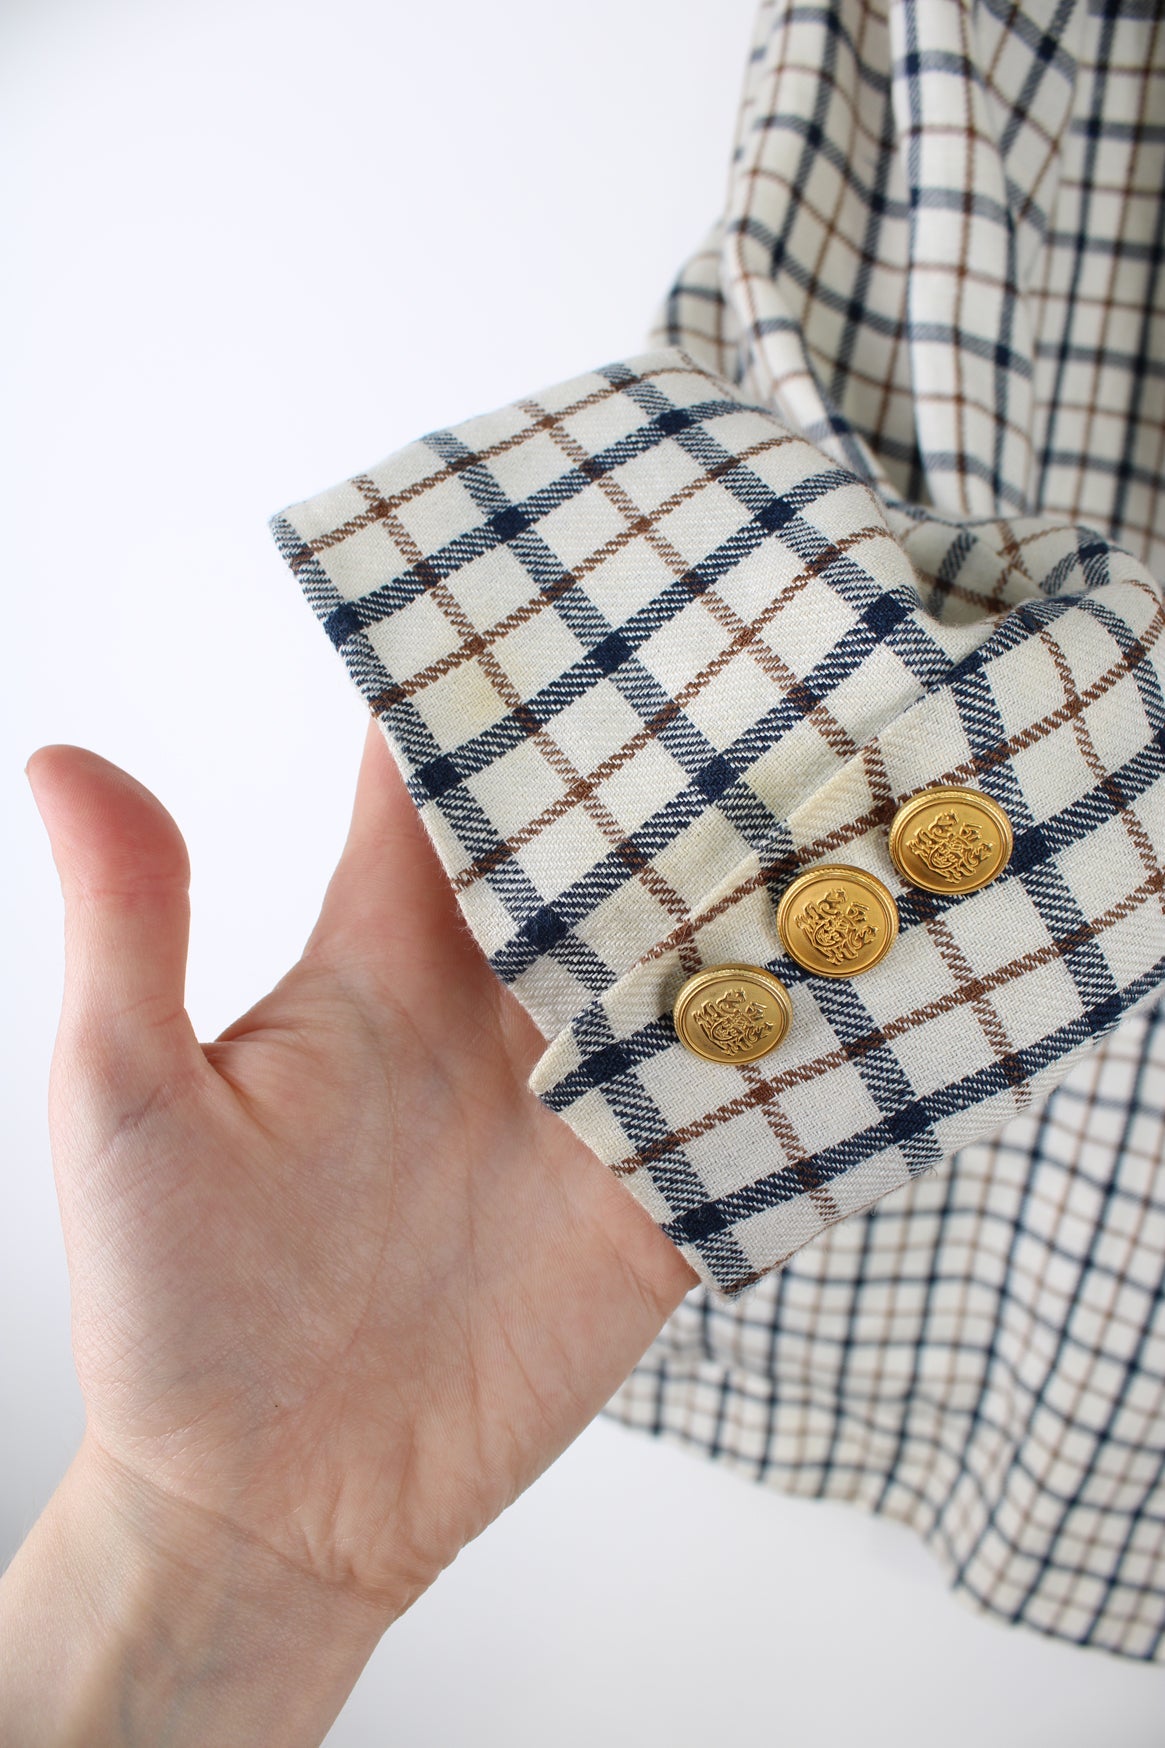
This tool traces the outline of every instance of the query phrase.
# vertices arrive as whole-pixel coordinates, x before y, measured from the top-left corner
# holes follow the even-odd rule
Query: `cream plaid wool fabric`
[[[703,1278],[606,1411],[798,1491],[843,1495],[910,1520],[930,1541],[963,1593],[1015,1621],[1136,1656],[1158,1656],[1165,1632],[1165,873],[1161,460],[1165,442],[1165,319],[1160,302],[1165,144],[1165,48],[1154,10],[1118,5],[763,5],[748,71],[727,210],[673,289],[647,351],[430,436],[273,520],[276,539],[388,739],[477,940],[549,1040],[529,1084],[607,1162]],[[883,962],[852,980],[810,976],[781,949],[774,906],[796,873],[831,860],[868,868],[895,894],[900,934]],[[1005,873],[975,894],[935,896],[903,883],[886,848],[896,807],[935,783],[977,788],[1004,806],[1017,840]],[[692,971],[724,959],[768,966],[791,990],[793,1024],[774,1053],[745,1066],[704,1062],[676,1039],[671,1004]]]

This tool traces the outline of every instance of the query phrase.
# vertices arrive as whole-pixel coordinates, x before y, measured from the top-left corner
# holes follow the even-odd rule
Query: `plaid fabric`
[[[1160,299],[1165,54],[1154,9],[1114,5],[868,4],[762,5],[746,85],[727,211],[669,295],[648,353],[604,367],[423,440],[272,520],[277,539],[394,751],[477,940],[550,1040],[529,1085],[613,1169],[703,1278],[606,1411],[685,1440],[776,1485],[855,1498],[908,1519],[930,1538],[965,1596],[1042,1630],[1147,1658],[1165,1638],[1165,1221],[1164,838],[1163,516],[1154,493],[1165,445]],[[825,860],[869,868],[896,895],[900,934],[883,963],[853,980],[814,978],[782,952],[774,906],[794,875]],[[937,783],[977,787],[1005,807],[1017,839],[1006,873],[978,893],[938,897],[903,884],[887,852],[888,826],[902,800]],[[677,1042],[670,1008],[683,979],[722,958],[765,964],[790,987],[794,1021],[775,1053],[745,1066],[703,1062]]]
[[[1034,518],[973,524],[886,510],[868,485],[675,350],[601,370],[421,442],[287,516],[279,533],[313,605],[391,740],[477,939],[552,1042],[529,1084],[616,1171],[712,1287],[737,1293],[821,1231],[1024,1110],[1165,978],[1164,877],[1153,846],[1165,842],[1165,617],[1157,587],[1139,563],[1092,532]],[[812,977],[781,950],[774,901],[799,869],[841,857],[880,875],[897,897],[900,936],[883,963],[853,981]],[[969,896],[927,894],[900,881],[886,846],[895,806],[922,787],[972,781],[1004,805],[1018,840],[1005,874]],[[788,984],[794,1005],[790,1037],[768,1059],[741,1066],[693,1059],[670,1021],[678,985],[699,966],[731,958],[767,965]]]
[[[937,1557],[957,1594],[997,1617],[1059,1638],[1140,1659],[1162,1659],[1165,1622],[1165,1175],[1162,1171],[1162,1113],[1165,1108],[1165,1011],[1158,1005],[1131,1018],[1076,1066],[1048,1100],[865,1214],[846,1221],[732,1302],[697,1287],[604,1411],[630,1427],[686,1444],[754,1481],[805,1496],[848,1500],[911,1525]]]

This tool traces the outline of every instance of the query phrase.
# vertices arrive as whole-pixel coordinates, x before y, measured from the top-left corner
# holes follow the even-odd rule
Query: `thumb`
[[[65,984],[58,1052],[87,1079],[90,1097],[119,1112],[148,1103],[167,1079],[205,1061],[183,1006],[189,930],[189,861],[184,841],[173,819],[152,793],[119,767],[83,748],[56,744],[35,751],[25,770],[48,835],[65,902]]]

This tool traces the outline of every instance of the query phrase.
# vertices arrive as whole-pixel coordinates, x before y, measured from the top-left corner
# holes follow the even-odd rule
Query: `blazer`
[[[701,1279],[607,1411],[787,1488],[853,1498],[915,1524],[968,1600],[1043,1631],[1147,1658],[1165,1641],[1165,822],[1165,519],[1158,483],[1165,446],[1165,35],[1138,0],[1030,0],[1023,11],[956,0],[765,0],[747,70],[726,208],[669,293],[645,348],[428,436],[272,519],[278,544],[390,745],[476,939],[548,1040],[528,1084],[600,1157],[691,1262]]]

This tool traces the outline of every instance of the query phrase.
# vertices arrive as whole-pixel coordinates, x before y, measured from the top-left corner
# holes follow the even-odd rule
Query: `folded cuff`
[[[737,1294],[833,1222],[861,1209],[1030,1104],[1165,976],[1159,848],[1162,842],[1161,591],[1138,565],[1090,533],[1040,522],[962,525],[878,500],[868,486],[677,349],[618,362],[418,441],[368,471],[273,518],[275,537],[388,740],[477,941],[550,1041],[528,1084],[606,1162],[715,1291]],[[1017,839],[1006,873],[976,893],[937,896],[904,884],[887,852],[889,821],[907,796],[938,783],[980,787],[1008,811]],[[882,962],[855,978],[812,977],[781,950],[774,907],[795,873],[829,860],[874,872],[897,898],[900,934]],[[777,1050],[753,1064],[709,1063],[680,1044],[670,1017],[677,988],[698,967],[727,960],[766,966],[790,988],[793,1022]]]

